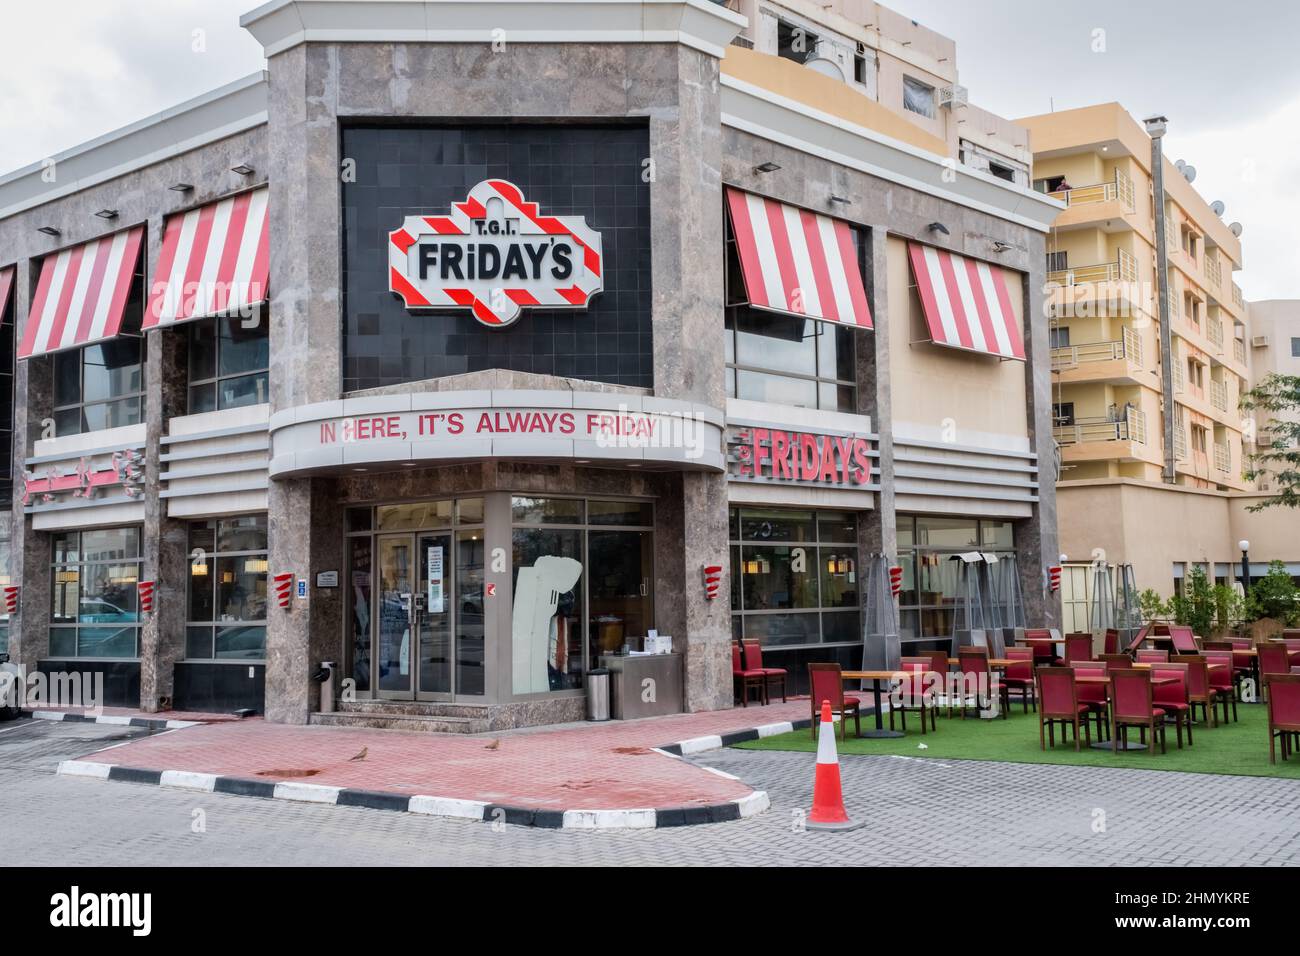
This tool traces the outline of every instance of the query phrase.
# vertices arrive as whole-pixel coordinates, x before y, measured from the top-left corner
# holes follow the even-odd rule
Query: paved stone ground
[[[847,757],[841,763],[850,812],[869,823],[853,833],[797,832],[794,809],[808,805],[812,775],[811,755],[727,750],[701,755],[696,762],[731,772],[771,794],[774,809],[753,819],[670,830],[601,832],[523,829],[348,807],[324,807],[223,795],[201,795],[134,784],[56,777],[56,762],[148,732],[100,726],[27,721],[0,725],[0,814],[6,863],[113,865],[310,865],[415,864],[438,865],[834,865],[838,864],[1179,865],[1213,864],[1300,865],[1300,782],[1267,778],[1239,778],[1119,769],[925,761],[884,757]],[[1105,814],[1105,832],[1092,832],[1098,809]],[[203,832],[193,832],[197,811],[202,811]]]

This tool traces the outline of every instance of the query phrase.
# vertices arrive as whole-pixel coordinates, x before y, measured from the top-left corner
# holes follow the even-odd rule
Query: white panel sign
[[[444,571],[443,550],[441,546],[429,548],[427,558],[427,609],[430,614],[444,614],[444,590],[443,583]]]

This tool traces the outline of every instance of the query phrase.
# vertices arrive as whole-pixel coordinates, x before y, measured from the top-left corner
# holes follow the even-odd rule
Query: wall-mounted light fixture
[[[782,167],[776,163],[771,161],[767,161],[752,167],[753,172],[765,174],[780,170]]]
[[[1010,244],[1000,240],[993,240],[993,247],[996,253],[1002,253],[1012,248]]]
[[[193,184],[182,182],[178,182],[168,187],[169,190],[183,193],[188,192],[194,189]]]
[[[37,231],[51,237],[57,237],[61,235],[60,229],[50,226],[38,227]]]
[[[851,203],[850,199],[846,197],[834,194],[830,194],[829,201],[834,204],[844,204],[846,205]]]
[[[117,210],[105,208],[93,213],[96,217],[107,220],[111,220],[117,218],[119,214]]]
[[[932,233],[939,233],[945,235],[945,236],[950,235],[950,231],[943,223],[936,221],[927,224],[926,230]]]
[[[242,163],[231,167],[231,171],[242,176],[250,176],[254,171],[254,169],[246,164]]]

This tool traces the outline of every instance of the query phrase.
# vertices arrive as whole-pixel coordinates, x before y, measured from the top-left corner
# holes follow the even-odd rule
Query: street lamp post
[[[1241,579],[1243,590],[1243,600],[1248,595],[1249,585],[1249,552],[1250,541],[1243,539],[1238,542],[1238,546],[1242,553],[1241,562]]]

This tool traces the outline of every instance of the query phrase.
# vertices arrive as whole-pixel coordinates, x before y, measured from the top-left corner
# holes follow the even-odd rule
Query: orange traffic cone
[[[829,700],[824,700],[822,706],[815,775],[813,805],[805,825],[810,829],[845,830],[855,829],[863,824],[850,820],[844,807],[831,707]]]

